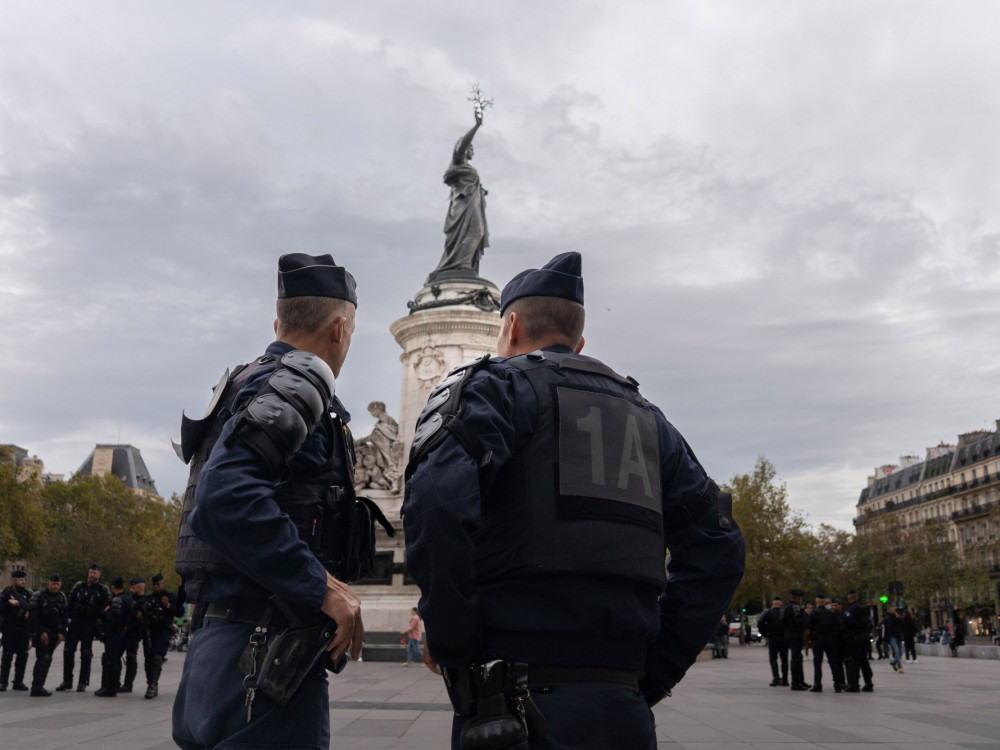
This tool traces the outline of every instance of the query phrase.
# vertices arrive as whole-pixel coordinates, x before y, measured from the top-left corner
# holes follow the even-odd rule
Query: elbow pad
[[[311,432],[330,408],[335,390],[335,378],[331,369],[320,357],[309,352],[297,350],[283,356],[277,367],[257,394],[239,415],[233,433],[261,457],[275,477],[282,472],[292,457],[299,451]]]

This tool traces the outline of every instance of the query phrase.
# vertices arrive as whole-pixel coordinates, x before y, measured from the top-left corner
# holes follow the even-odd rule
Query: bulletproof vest
[[[28,588],[18,589],[11,585],[0,592],[0,611],[6,610],[6,615],[0,618],[3,627],[14,626],[27,626],[25,615],[28,611],[32,593]],[[12,598],[17,599],[20,603],[20,607],[11,607],[8,600]]]
[[[868,609],[859,602],[853,602],[848,608],[845,614],[845,629],[852,634],[867,634],[869,625],[868,620]]]
[[[60,592],[54,594],[46,590],[39,593],[38,608],[38,620],[43,629],[54,629],[59,627],[63,614],[67,607],[67,601],[65,596]]]
[[[778,636],[783,634],[785,629],[784,624],[782,621],[782,610],[779,608],[769,608],[767,616],[767,626],[770,636]]]
[[[151,628],[161,628],[166,626],[172,622],[173,618],[169,608],[164,606],[161,600],[161,596],[167,596],[173,606],[175,599],[175,595],[171,592],[165,590],[158,593],[154,591],[147,595],[143,601],[144,622]]]
[[[803,629],[804,612],[800,604],[794,602],[790,602],[785,605],[782,618],[782,624],[786,630],[795,633],[802,633]]]
[[[115,627],[122,627],[128,614],[126,602],[126,595],[122,594],[115,594],[112,598],[109,608],[105,614],[105,618],[108,625]]]
[[[813,613],[813,630],[816,635],[831,635],[835,633],[836,629],[837,621],[835,613],[824,607],[819,607]]]
[[[200,474],[222,432],[224,424],[234,415],[232,408],[239,392],[253,374],[276,367],[276,358],[266,355],[251,363],[237,367],[231,375],[227,371],[215,388],[206,415],[200,420],[189,420],[186,416],[182,422],[182,444],[177,454],[191,466],[183,501],[178,539],[175,569],[183,578],[186,601],[197,603],[205,574],[234,574],[239,571],[219,552],[199,539],[190,526],[189,517],[195,506],[195,494]],[[280,509],[293,520],[300,536],[326,568],[339,577],[344,575],[335,565],[344,551],[336,546],[335,518],[338,513],[338,502],[348,495],[353,501],[353,443],[346,425],[326,414],[332,424],[331,439],[334,443],[326,466],[307,476],[296,474],[294,461],[289,475],[276,489],[275,499]]]
[[[580,575],[619,578],[642,582],[664,590],[665,575],[659,435],[656,420],[633,380],[621,376],[596,359],[568,353],[540,351],[503,361],[524,373],[537,399],[538,409],[534,431],[506,465],[499,470],[490,491],[482,498],[480,530],[476,540],[479,583],[488,583],[491,579],[545,575]]]
[[[69,598],[73,603],[72,617],[76,618],[89,619],[97,619],[102,615],[107,597],[104,595],[105,587],[99,583],[89,587],[84,581],[80,581],[75,584]]]

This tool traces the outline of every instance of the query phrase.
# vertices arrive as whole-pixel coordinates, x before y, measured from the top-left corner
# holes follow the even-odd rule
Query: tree
[[[180,500],[176,495],[169,501],[135,492],[113,475],[102,476],[74,476],[69,482],[48,485],[44,492],[44,505],[53,522],[48,538],[41,547],[36,562],[40,573],[59,572],[73,580],[82,577],[95,560],[101,564],[105,580],[119,574],[126,580],[139,574],[147,578],[161,571],[170,587],[176,587],[180,580],[174,572],[175,543],[180,511]]]
[[[741,606],[752,602],[762,608],[768,607],[772,596],[785,592],[789,587],[802,584],[808,567],[808,550],[810,538],[803,516],[788,505],[786,484],[777,482],[775,467],[763,456],[759,456],[752,473],[734,476],[725,489],[733,494],[733,515],[743,534],[747,549],[746,572],[733,600]]]
[[[42,485],[38,477],[21,478],[12,453],[8,448],[0,446],[0,562],[26,559],[34,555],[46,537],[48,520],[42,504]]]

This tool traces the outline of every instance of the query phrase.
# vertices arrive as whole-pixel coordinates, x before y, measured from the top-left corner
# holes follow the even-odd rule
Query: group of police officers
[[[861,603],[855,590],[848,591],[846,611],[838,598],[826,598],[822,593],[816,596],[814,605],[809,612],[801,603],[805,592],[794,587],[790,592],[790,601],[783,604],[781,597],[774,597],[771,608],[760,615],[757,625],[761,635],[767,638],[772,679],[770,686],[788,686],[795,691],[822,692],[822,677],[824,656],[830,668],[834,691],[853,693],[874,691],[869,655],[871,624],[868,609]],[[807,632],[810,637],[814,669],[812,685],[805,682],[803,656]],[[789,656],[791,663],[791,679],[789,683]]]
[[[66,596],[61,590],[62,580],[58,573],[51,575],[44,589],[34,592],[27,588],[25,572],[13,571],[11,584],[0,593],[0,616],[2,620],[2,660],[0,664],[0,692],[7,690],[13,664],[12,690],[29,691],[31,696],[44,697],[53,695],[44,685],[57,647],[64,642],[63,678],[56,691],[73,691],[76,650],[80,648],[80,668],[75,690],[84,693],[90,684],[94,638],[104,640],[104,651],[101,662],[101,686],[94,694],[100,697],[115,697],[119,692],[130,693],[138,670],[138,649],[142,643],[147,684],[145,699],[157,697],[159,675],[172,638],[174,617],[183,616],[183,605],[176,594],[167,590],[162,575],[158,573],[152,577],[152,591],[147,594],[145,577],[131,578],[127,592],[122,577],[116,577],[109,587],[101,583],[101,566],[95,562],[90,568],[86,580],[77,582]],[[24,681],[29,648],[33,640],[36,657],[30,688]],[[121,674],[123,654],[125,663],[124,681]]]

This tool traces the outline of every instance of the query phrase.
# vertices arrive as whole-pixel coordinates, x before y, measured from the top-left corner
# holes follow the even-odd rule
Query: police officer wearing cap
[[[78,581],[67,596],[69,624],[64,650],[64,664],[63,681],[55,690],[60,691],[73,690],[73,677],[76,646],[80,645],[80,670],[77,691],[84,692],[89,684],[93,653],[93,642],[97,632],[98,623],[110,602],[111,596],[108,587],[100,582],[101,566],[95,562],[90,567],[86,581]]]
[[[125,592],[123,579],[119,576],[112,580],[110,587],[112,599],[104,614],[104,653],[102,657],[102,676],[100,689],[94,692],[96,697],[116,697],[122,668],[121,658],[123,651],[126,630],[132,615],[132,600],[129,594]]]
[[[859,601],[858,591],[851,589],[847,595],[848,607],[843,617],[847,687],[845,692],[873,692],[873,673],[869,663],[870,643],[870,618],[868,608]],[[860,686],[862,675],[864,680],[864,688]]]
[[[125,668],[124,678],[117,692],[124,693],[131,693],[138,668],[138,650],[143,638],[142,605],[145,594],[145,587],[146,581],[144,577],[132,577],[129,582],[130,614],[127,622],[123,640],[123,645]]]
[[[142,597],[140,619],[144,628],[143,641],[144,664],[147,681],[146,699],[152,699],[158,696],[158,682],[173,633],[173,618],[183,616],[184,609],[176,593],[167,590],[162,573],[157,573],[151,578],[152,589],[149,595]]]
[[[327,531],[311,533],[318,513],[299,514],[296,509],[317,508],[316,501],[353,487],[353,456],[348,413],[334,394],[335,381],[345,361],[355,327],[356,289],[354,277],[329,256],[294,253],[279,258],[276,339],[260,359],[221,379],[205,421],[183,420],[181,456],[192,463],[191,477],[183,505],[177,559],[188,601],[196,602],[194,626],[173,711],[173,738],[182,748],[245,747],[327,748],[329,743],[328,683],[323,665],[313,668],[283,705],[256,688],[260,655],[272,642],[275,631],[294,618],[326,614],[336,622],[336,636],[319,644],[335,657],[346,652],[358,658],[364,633],[358,600],[344,582],[331,575],[319,558],[326,553]]]
[[[44,686],[52,660],[52,655],[57,646],[64,640],[68,625],[67,616],[67,598],[61,591],[61,575],[55,572],[50,578],[45,589],[35,592],[29,605],[29,627],[34,640],[36,659],[30,693],[31,697],[47,697],[53,695]]]
[[[805,591],[793,587],[790,591],[790,600],[783,609],[782,618],[787,646],[790,654],[791,684],[790,688],[794,691],[800,691],[809,690],[812,686],[804,681],[803,657],[805,618],[805,613],[801,603]]]
[[[502,291],[498,357],[486,357],[456,369],[433,391],[417,424],[409,462],[403,513],[408,568],[421,589],[420,612],[426,624],[425,664],[443,669],[455,715],[451,745],[456,748],[501,735],[508,748],[655,748],[656,740],[651,705],[669,694],[710,638],[742,575],[745,555],[742,536],[731,517],[731,501],[708,476],[685,441],[658,408],[641,397],[635,381],[582,354],[584,311],[580,253],[570,252],[515,277]],[[669,581],[664,570],[666,547],[671,555]]]
[[[0,691],[6,691],[13,661],[14,669],[13,690],[23,691],[28,689],[24,682],[24,678],[30,642],[29,623],[29,605],[33,592],[25,586],[25,573],[19,569],[11,573],[12,584],[0,592],[0,619],[2,619],[2,640],[3,652],[0,664]]]

